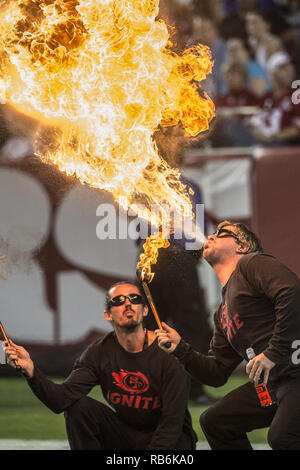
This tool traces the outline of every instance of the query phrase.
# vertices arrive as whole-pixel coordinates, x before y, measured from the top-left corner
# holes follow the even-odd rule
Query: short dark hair
[[[229,225],[236,227],[238,236],[240,241],[241,245],[249,248],[245,254],[258,252],[261,253],[263,252],[263,248],[260,240],[256,234],[248,228],[245,224],[241,223],[237,223],[226,220],[217,225],[217,229],[223,228]]]
[[[120,285],[127,284],[133,285],[134,286],[138,288],[140,294],[141,294],[143,300],[143,304],[145,307],[146,303],[146,299],[145,299],[143,291],[139,282],[138,281],[134,281],[124,280],[125,281],[120,281],[112,284],[107,291],[105,299],[105,307],[106,311],[110,311],[110,298],[109,294],[110,290]]]

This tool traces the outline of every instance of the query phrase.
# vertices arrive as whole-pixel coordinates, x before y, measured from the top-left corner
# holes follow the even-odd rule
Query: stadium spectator
[[[267,92],[267,73],[255,60],[251,59],[250,54],[246,47],[245,43],[239,38],[232,38],[227,41],[227,59],[226,63],[237,63],[246,66],[247,70],[247,75],[246,80],[244,84],[245,88],[255,95],[260,96]],[[222,88],[222,93],[225,93],[229,90],[224,80]]]
[[[256,0],[232,0],[231,3],[231,8],[219,24],[219,28],[221,36],[226,40],[227,40],[233,37],[242,39],[245,43],[247,40],[247,34],[245,20],[246,13],[256,8]],[[228,5],[227,8],[228,11]]]
[[[148,313],[148,308],[138,286],[129,282],[123,282],[112,285],[107,294],[104,316],[113,326],[114,331],[109,333],[104,339],[96,341],[87,348],[76,363],[72,372],[65,382],[58,384],[53,382],[34,364],[26,350],[10,341],[5,348],[9,364],[16,368],[16,360],[26,376],[29,385],[37,397],[55,413],[65,412],[68,439],[72,450],[140,450],[195,449],[196,436],[192,428],[190,415],[187,409],[188,388],[187,383],[187,374],[176,359],[165,354],[158,346],[154,332],[146,330],[143,326],[143,319]],[[99,385],[110,407],[86,396],[93,387]]]
[[[214,132],[209,136],[213,147],[232,146],[236,146],[241,147],[248,146],[253,144],[253,138],[246,125],[249,118],[249,112],[256,112],[258,108],[259,100],[254,94],[244,86],[248,79],[247,67],[244,63],[237,62],[226,64],[223,68],[223,72],[227,89],[227,93],[216,98],[215,102],[216,106],[216,116]]]
[[[223,74],[226,82],[227,88],[227,93],[218,97],[216,100],[216,107],[233,107],[256,106],[259,102],[255,95],[245,86],[248,80],[248,70],[246,65],[238,62],[233,62],[223,66]]]
[[[257,10],[270,17],[272,25],[272,32],[276,35],[281,36],[288,29],[289,25],[279,5],[272,0],[223,0],[223,9],[226,13],[223,20],[220,24],[220,33],[225,39],[229,39],[231,37],[238,37],[246,41],[247,34],[245,24],[245,15],[251,11]]]
[[[282,49],[282,46],[280,41],[275,35],[271,34],[271,24],[269,19],[264,14],[257,10],[246,13],[246,28],[248,35],[248,42],[253,52],[255,58],[258,63],[266,70],[267,61],[272,54]]]
[[[295,76],[295,69],[288,55],[282,52],[279,52],[272,55],[267,64],[268,71],[271,77],[272,83],[272,91],[263,98],[260,113],[252,118],[250,123],[252,130],[252,134],[258,143],[266,145],[275,145],[298,144],[300,140],[300,106],[295,101],[292,96],[294,91],[291,85]]]
[[[204,44],[209,47],[212,53],[212,58],[214,62],[212,73],[205,80],[200,83],[202,87],[208,94],[212,98],[220,94],[222,86],[222,74],[221,69],[226,58],[227,46],[225,41],[220,36],[216,23],[211,18],[194,15],[193,19],[192,36],[187,43],[188,47],[198,43]]]

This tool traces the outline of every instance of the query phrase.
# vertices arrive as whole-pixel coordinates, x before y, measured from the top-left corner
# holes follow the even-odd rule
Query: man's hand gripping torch
[[[9,345],[11,344],[10,341],[7,336],[3,326],[1,322],[0,323],[0,330],[4,339],[5,343],[6,341],[7,345]],[[18,372],[22,372],[22,369],[18,363],[16,359],[14,362],[15,363],[15,367]]]

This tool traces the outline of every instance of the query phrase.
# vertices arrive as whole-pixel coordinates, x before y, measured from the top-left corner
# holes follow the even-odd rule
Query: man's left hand
[[[262,353],[250,360],[246,367],[246,371],[249,376],[250,381],[257,385],[258,385],[261,375],[263,378],[263,384],[266,385],[268,380],[270,371],[276,364],[269,359]]]

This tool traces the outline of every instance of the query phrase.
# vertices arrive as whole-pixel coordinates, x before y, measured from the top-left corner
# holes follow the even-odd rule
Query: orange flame
[[[36,153],[45,161],[57,165],[59,169],[93,187],[109,191],[126,210],[130,206],[138,215],[159,226],[166,215],[162,212],[155,220],[149,206],[167,204],[180,214],[191,215],[191,205],[188,192],[179,179],[179,171],[170,167],[159,155],[152,136],[159,126],[172,126],[181,122],[187,136],[195,136],[206,129],[214,115],[214,105],[207,95],[200,96],[195,81],[201,81],[211,72],[212,64],[209,48],[200,45],[186,51],[180,56],[172,52],[167,26],[163,21],[156,19],[160,0],[11,0],[3,3],[0,12],[1,29],[0,38],[0,94],[19,111],[38,120],[43,124],[36,137]]]
[[[154,274],[151,270],[151,265],[156,264],[159,253],[158,250],[161,248],[167,248],[170,244],[168,240],[160,233],[156,233],[148,237],[146,241],[143,245],[144,252],[140,254],[140,260],[137,265],[137,270],[139,274],[140,279],[149,283],[153,280]]]

